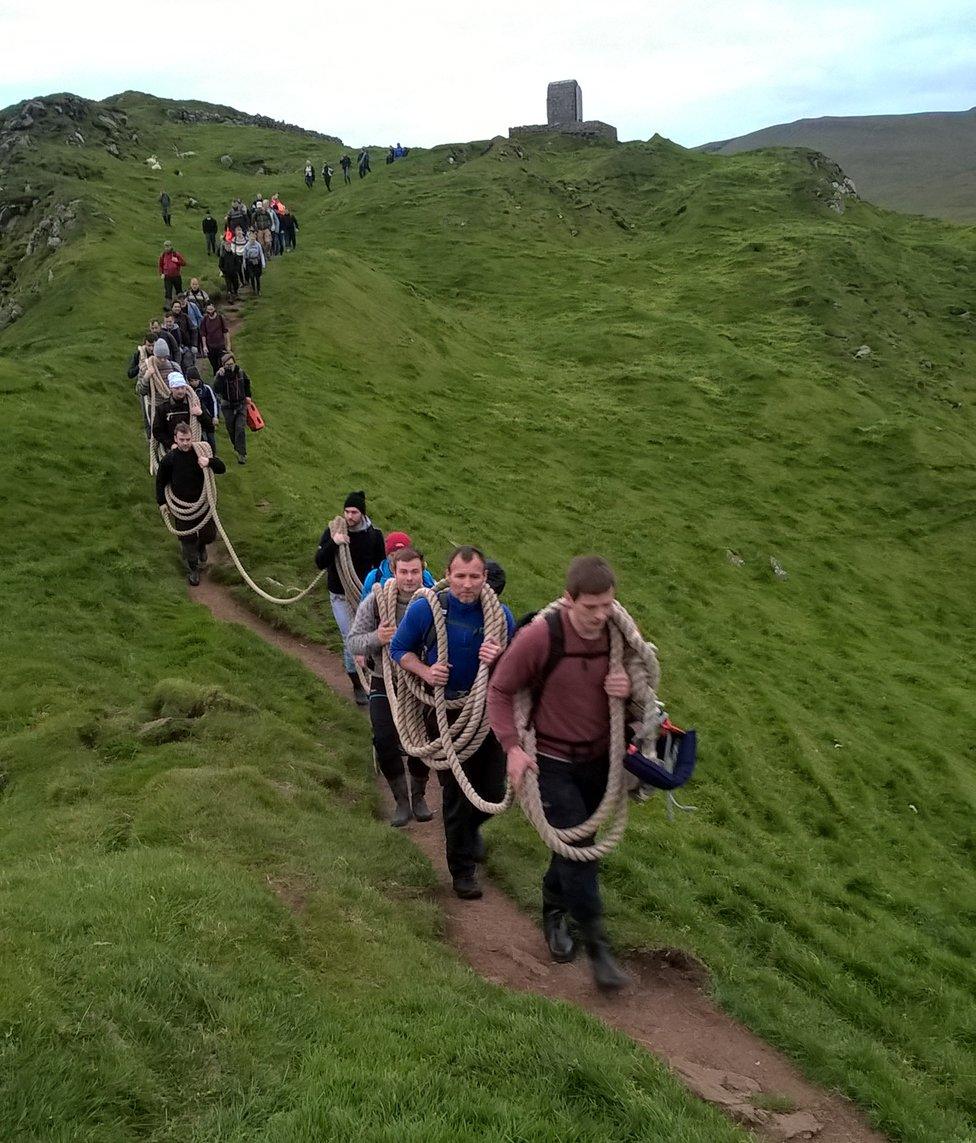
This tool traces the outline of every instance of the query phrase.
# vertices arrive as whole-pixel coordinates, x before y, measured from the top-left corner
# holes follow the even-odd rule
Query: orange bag
[[[246,405],[245,414],[247,427],[252,431],[259,431],[265,427],[265,423],[258,408],[251,398],[246,398]]]

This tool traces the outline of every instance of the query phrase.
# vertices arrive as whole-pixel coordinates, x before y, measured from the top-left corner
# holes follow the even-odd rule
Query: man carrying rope
[[[373,525],[366,513],[365,491],[350,492],[345,500],[343,512],[345,527],[339,517],[332,520],[322,535],[315,556],[315,564],[320,569],[327,570],[327,581],[333,614],[343,641],[343,656],[346,670],[353,687],[354,698],[357,705],[366,706],[369,702],[368,694],[360,681],[355,662],[345,642],[354,617],[362,582],[370,571],[379,566],[385,557],[383,533]],[[356,584],[355,603],[350,603],[349,594],[342,580],[339,558],[339,545],[347,545],[354,571],[360,583]]]
[[[461,699],[471,690],[481,663],[491,665],[503,650],[501,643],[484,637],[485,615],[480,595],[486,583],[486,562],[483,553],[475,547],[461,546],[450,555],[446,572],[448,591],[438,593],[447,629],[447,661],[438,659],[437,645],[432,636],[434,616],[427,598],[419,598],[410,605],[390,644],[390,658],[432,688],[443,687],[446,700]],[[462,899],[477,899],[483,895],[475,871],[484,854],[479,828],[489,815],[471,804],[451,770],[439,770],[447,859],[455,893]],[[499,803],[503,796],[505,772],[504,753],[490,730],[479,747],[461,764],[475,791],[484,799]],[[501,605],[509,640],[514,632],[514,620],[508,607]],[[460,712],[455,708],[451,713],[456,718]]]
[[[366,595],[359,607],[347,638],[348,649],[356,657],[363,656],[370,659],[372,675],[369,697],[369,710],[377,763],[395,798],[396,808],[390,824],[398,828],[406,826],[413,816],[420,822],[430,821],[433,815],[424,799],[430,771],[418,758],[408,757],[410,783],[408,788],[401,744],[396,728],[383,674],[383,647],[389,645],[416,591],[424,581],[426,573],[422,553],[409,546],[395,548],[389,558],[390,573],[396,583],[395,624],[382,622],[378,597],[380,586]]]
[[[174,432],[174,447],[160,460],[156,475],[156,499],[163,516],[167,515],[167,488],[177,500],[190,504],[200,502],[204,489],[204,469],[209,467],[214,474],[223,474],[226,470],[223,460],[209,454],[209,448],[205,445],[195,447],[189,423],[183,422],[176,425]],[[178,521],[180,534],[179,538],[183,559],[187,569],[187,580],[192,587],[200,584],[199,568],[207,563],[206,546],[216,538],[216,526],[211,516],[200,523],[208,507],[204,504],[199,518]]]
[[[519,788],[528,769],[537,773],[541,800],[549,823],[560,830],[582,824],[594,814],[607,791],[611,729],[609,700],[626,700],[631,694],[631,679],[624,668],[610,669],[609,620],[614,608],[616,580],[610,565],[597,555],[574,558],[568,570],[563,606],[523,627],[493,674],[489,687],[488,711],[490,724],[507,754],[507,772],[512,785]],[[567,912],[581,930],[597,986],[604,990],[617,990],[629,981],[612,954],[603,927],[597,861],[573,861],[554,851],[542,884],[543,927],[552,959],[562,963],[572,960],[576,950],[567,923]],[[516,695],[525,689],[532,695],[529,719],[535,730],[536,754],[532,758],[523,747],[516,724]],[[571,844],[585,846],[594,843],[592,836]]]

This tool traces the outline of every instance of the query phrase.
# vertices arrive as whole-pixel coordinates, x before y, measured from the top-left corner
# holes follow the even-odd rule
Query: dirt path
[[[816,1139],[825,1143],[883,1143],[883,1137],[871,1129],[857,1110],[841,1096],[819,1089],[805,1080],[791,1063],[718,1009],[703,991],[705,972],[690,957],[675,951],[657,951],[626,962],[635,984],[618,997],[606,998],[595,989],[585,963],[557,965],[549,961],[538,924],[485,879],[483,900],[463,903],[452,894],[444,856],[443,836],[438,814],[430,824],[412,823],[404,832],[427,856],[440,875],[438,899],[446,917],[449,939],[476,972],[499,985],[573,1003],[635,1040],[665,1062],[692,1091],[768,1139]],[[208,607],[217,619],[244,625],[267,642],[298,660],[346,699],[352,696],[341,658],[323,647],[275,629],[243,607],[225,587],[206,580],[190,593],[193,600]],[[772,1101],[793,1110],[775,1113],[761,1106]],[[440,791],[431,783],[432,804]]]

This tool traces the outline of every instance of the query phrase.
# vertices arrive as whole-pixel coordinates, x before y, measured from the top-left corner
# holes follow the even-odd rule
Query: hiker
[[[129,362],[126,375],[131,380],[135,380],[138,376],[142,365],[146,358],[153,354],[154,335],[150,332],[145,335],[141,343],[137,345]]]
[[[163,221],[166,226],[171,226],[171,217],[170,213],[171,199],[167,192],[163,190],[160,195],[158,200],[161,208],[162,217]]]
[[[411,538],[406,532],[394,531],[386,535],[384,546],[386,558],[363,579],[363,588],[361,597],[364,601],[372,590],[374,583],[384,584],[393,577],[393,556],[401,549],[414,547]],[[423,572],[423,585],[429,587],[435,586],[435,579],[425,565]]]
[[[262,200],[255,209],[252,221],[252,226],[257,238],[266,254],[271,252],[272,220],[269,205],[267,201]]]
[[[370,171],[370,158],[369,151],[364,147],[361,151],[358,157],[358,169],[360,179],[364,178]]]
[[[334,172],[333,168],[328,163],[324,163],[322,169],[322,175],[327,191],[331,193],[332,185],[332,179]]]
[[[353,657],[346,645],[346,637],[354,619],[354,609],[347,600],[337,561],[339,544],[348,543],[353,566],[360,581],[381,564],[385,556],[383,532],[375,527],[366,513],[366,493],[362,490],[349,493],[345,500],[343,510],[348,536],[334,530],[332,520],[322,535],[314,559],[316,567],[327,570],[327,581],[332,611],[343,642],[343,657],[346,670],[352,684],[356,705],[364,706],[368,704],[368,697],[360,682]]]
[[[187,300],[192,302],[199,308],[201,315],[201,321],[209,302],[209,295],[202,287],[198,277],[191,277],[189,290],[187,292]]]
[[[364,597],[357,611],[346,640],[350,653],[357,659],[362,658],[369,663],[371,671],[369,709],[376,761],[394,796],[396,807],[390,824],[397,828],[405,826],[413,817],[420,822],[430,821],[433,815],[424,799],[430,772],[421,760],[410,756],[406,762],[410,780],[408,784],[401,745],[394,722],[384,678],[382,660],[383,647],[389,644],[396,630],[395,625],[382,625],[376,596],[372,592]],[[387,544],[392,575],[396,582],[396,621],[401,620],[416,591],[430,574],[424,566],[423,554],[410,546],[402,546],[390,551],[388,536]]]
[[[244,248],[243,261],[245,281],[251,288],[255,296],[261,294],[261,277],[266,264],[266,259],[264,251],[254,232],[250,231]]]
[[[395,149],[393,145],[390,145],[386,157],[386,164],[389,165],[393,164],[395,160]]]
[[[599,556],[579,556],[572,561],[567,572],[563,608],[524,626],[498,664],[489,684],[488,714],[491,726],[506,752],[508,778],[517,789],[529,769],[537,772],[542,803],[550,824],[563,830],[583,823],[593,814],[606,792],[609,768],[610,714],[608,698],[627,699],[632,685],[625,669],[609,670],[610,639],[607,625],[615,602],[616,578],[609,564]],[[580,931],[597,985],[604,990],[617,990],[629,981],[612,954],[603,926],[603,908],[598,879],[598,861],[574,861],[553,853],[542,883],[542,916],[544,933],[553,960],[563,963],[572,959],[576,948],[567,923],[570,916]],[[531,720],[536,732],[536,757],[523,750],[515,725],[515,696],[524,689],[533,694]],[[586,847],[594,842],[592,835],[573,844]]]
[[[175,425],[181,422],[192,424],[192,417],[196,417],[200,424],[202,433],[213,432],[213,423],[210,417],[202,408],[200,401],[189,386],[185,377],[179,371],[173,370],[165,377],[170,391],[170,399],[161,401],[157,406],[152,428],[152,436],[164,451],[172,448]]]
[[[281,216],[277,210],[272,207],[269,212],[272,224],[271,235],[271,252],[272,256],[280,256],[283,252],[283,238],[281,226]]]
[[[166,317],[171,317],[174,325],[179,332],[179,339],[182,350],[191,347],[193,342],[193,330],[188,314],[183,308],[178,296],[172,303],[169,313]]]
[[[202,496],[204,485],[204,469],[208,467],[217,475],[227,472],[224,462],[215,456],[209,457],[195,450],[190,425],[184,421],[175,425],[173,445],[160,460],[156,475],[156,499],[163,516],[167,515],[166,492],[168,487],[175,498],[193,504]],[[199,568],[207,563],[207,545],[216,539],[216,528],[212,518],[200,527],[195,519],[185,521],[177,520],[175,524],[179,531],[190,533],[179,537],[181,552],[186,568],[188,582],[192,587],[200,584]]]
[[[160,276],[164,283],[165,301],[170,302],[176,294],[182,290],[182,280],[181,273],[182,269],[187,263],[184,257],[179,252],[174,250],[171,242],[167,241],[163,243],[163,248],[157,264]]]
[[[472,546],[460,546],[450,554],[446,571],[448,590],[439,594],[447,629],[448,661],[439,661],[430,602],[425,598],[416,599],[409,607],[390,644],[389,653],[393,661],[431,686],[444,686],[447,700],[466,696],[474,682],[481,663],[491,665],[502,652],[502,645],[484,638],[484,613],[480,597],[486,582],[486,562],[482,551]],[[484,858],[484,845],[479,829],[489,815],[473,807],[450,770],[437,770],[442,790],[442,811],[448,864],[456,896],[469,901],[483,896],[477,877],[477,864]],[[505,755],[490,730],[479,748],[461,765],[481,798],[498,802],[504,797]],[[508,639],[512,637],[515,625],[510,609],[501,604],[506,619]],[[449,721],[457,717],[458,710],[449,711]]]
[[[235,199],[231,204],[230,209],[225,217],[225,231],[230,230],[232,237],[238,228],[245,228],[248,224],[248,216],[247,211],[240,199]]]
[[[233,239],[226,238],[222,241],[218,261],[218,267],[224,279],[227,292],[227,298],[229,302],[236,302],[241,282],[242,260],[235,251]],[[236,231],[240,234],[240,228]]]
[[[190,297],[189,292],[182,292],[177,298],[188,321],[191,348],[193,349],[195,357],[199,357],[201,353],[199,348],[200,340],[199,330],[202,322],[203,312],[194,299]]]
[[[164,329],[158,320],[152,319],[149,325],[149,333],[154,342],[158,339],[162,339],[165,343],[168,351],[167,356],[176,363],[180,358],[180,347],[178,339],[170,330]]]
[[[340,164],[343,174],[344,184],[350,184],[351,182],[350,170],[351,164],[351,160],[348,154],[343,154],[340,160]]]
[[[311,190],[315,180],[315,172],[310,160],[306,162],[304,176],[306,187]]]
[[[211,419],[214,428],[208,430],[201,424],[203,437],[209,445],[215,456],[217,452],[216,441],[216,427],[219,422],[219,402],[213,389],[210,385],[203,382],[199,370],[196,366],[191,366],[186,373],[186,377],[191,389],[198,399],[201,408]]]
[[[216,243],[216,238],[218,227],[217,222],[208,209],[203,219],[201,226],[206,242],[206,255],[216,254],[217,250]]]
[[[398,141],[394,150],[394,157],[397,159],[404,157],[406,154],[406,149],[402,147]]]
[[[223,357],[220,369],[215,374],[213,388],[220,401],[220,409],[227,431],[228,436],[237,455],[238,463],[242,465],[246,463],[246,399],[251,397],[251,382],[246,372],[238,366],[232,353],[228,352]]]
[[[282,252],[297,249],[296,233],[298,226],[297,218],[290,212],[285,212],[280,217],[282,248]]]
[[[201,345],[204,352],[207,355],[214,377],[220,367],[224,354],[230,351],[230,334],[226,321],[223,316],[217,313],[216,308],[213,302],[208,302],[201,327]]]

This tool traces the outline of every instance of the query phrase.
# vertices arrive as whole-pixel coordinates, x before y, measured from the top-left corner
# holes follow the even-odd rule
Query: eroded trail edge
[[[403,832],[428,858],[439,873],[438,901],[445,914],[448,938],[476,973],[498,985],[572,1003],[628,1036],[662,1060],[690,1090],[762,1136],[779,1140],[817,1139],[826,1143],[883,1143],[884,1137],[870,1127],[855,1107],[841,1095],[823,1090],[805,1080],[792,1063],[720,1010],[702,990],[706,974],[691,958],[666,950],[626,958],[626,967],[635,983],[615,998],[603,997],[594,986],[585,963],[558,965],[548,960],[539,925],[485,878],[481,901],[459,901],[450,890],[439,812],[431,824],[412,823]],[[227,588],[206,579],[189,593],[192,600],[207,607],[217,619],[244,625],[267,642],[296,659],[345,699],[352,697],[341,657],[320,646],[276,629],[243,606]],[[435,782],[428,787],[432,805],[440,792]],[[769,1106],[790,1107],[789,1111],[771,1111]]]

